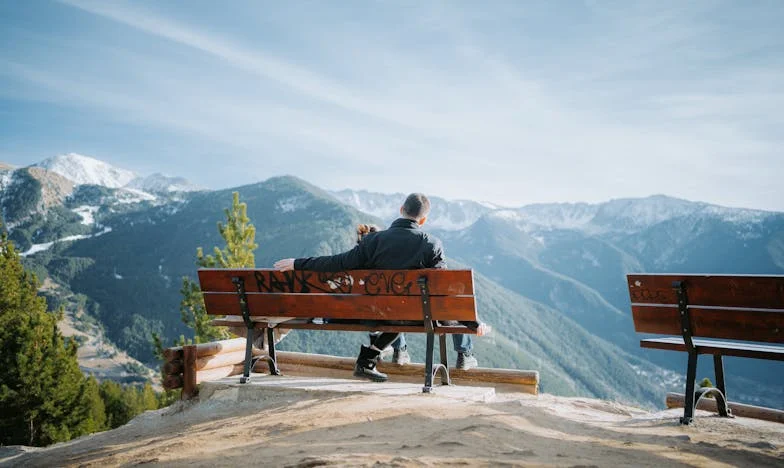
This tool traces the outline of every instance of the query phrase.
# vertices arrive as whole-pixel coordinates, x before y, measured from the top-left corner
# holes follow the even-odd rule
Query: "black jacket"
[[[436,238],[425,233],[415,221],[403,218],[399,218],[388,229],[366,235],[359,244],[351,250],[337,255],[296,259],[294,265],[295,270],[304,270],[330,272],[335,272],[360,269],[399,269],[446,268],[441,241]]]

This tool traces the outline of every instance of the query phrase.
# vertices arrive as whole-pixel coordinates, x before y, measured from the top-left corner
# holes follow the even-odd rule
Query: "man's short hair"
[[[406,199],[403,205],[403,213],[409,217],[418,220],[428,215],[430,210],[431,205],[429,199],[423,193],[411,193]]]

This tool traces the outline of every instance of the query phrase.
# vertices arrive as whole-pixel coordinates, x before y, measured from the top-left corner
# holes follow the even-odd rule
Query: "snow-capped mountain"
[[[52,157],[34,165],[43,168],[62,176],[78,185],[90,184],[112,188],[122,188],[138,177],[134,172],[118,168],[97,159],[73,153]]]
[[[536,204],[514,209],[495,210],[487,215],[514,223],[521,229],[527,232],[539,230],[576,230],[588,234],[611,233],[630,233],[639,232],[652,226],[676,219],[701,219],[710,218],[736,224],[754,224],[776,214],[759,210],[731,208],[700,202],[696,202],[660,195],[656,195],[644,198],[617,199],[598,204],[572,203]]]
[[[450,201],[438,197],[430,197],[432,209],[428,219],[428,227],[452,231],[464,229],[474,223],[483,215],[500,207],[489,203],[461,200]],[[374,193],[363,190],[353,190],[347,189],[330,193],[338,200],[361,211],[377,217],[388,223],[399,217],[399,209],[405,199],[406,195],[401,193],[391,194]]]
[[[146,192],[163,194],[175,192],[191,192],[204,190],[204,188],[200,187],[181,177],[171,177],[158,173],[145,177],[138,177],[134,179],[124,187],[140,190]]]

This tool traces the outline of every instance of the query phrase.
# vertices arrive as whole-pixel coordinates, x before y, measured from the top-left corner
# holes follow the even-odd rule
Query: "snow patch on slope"
[[[145,177],[138,177],[131,181],[126,187],[127,188],[140,190],[145,192],[156,193],[189,192],[204,190],[203,188],[196,185],[184,178],[180,177],[171,177],[158,173]]]
[[[83,218],[81,224],[86,225],[91,225],[95,223],[95,215],[100,208],[99,206],[95,206],[84,205],[71,210]]]
[[[99,160],[74,153],[69,153],[48,159],[35,165],[60,175],[72,181],[78,185],[89,184],[102,186],[110,188],[119,188],[125,186],[138,176],[131,171],[118,168]]]
[[[74,235],[65,237],[52,242],[38,244],[34,244],[26,251],[20,254],[21,257],[26,257],[30,255],[50,249],[53,245],[57,243],[74,241],[86,239],[103,235],[112,231],[112,227],[105,227],[102,231],[92,235]]]

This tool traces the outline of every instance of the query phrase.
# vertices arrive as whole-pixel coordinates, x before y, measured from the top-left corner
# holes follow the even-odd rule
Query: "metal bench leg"
[[[271,375],[282,375],[277,365],[274,334],[274,328],[267,328],[268,354],[268,360],[269,370]]]
[[[448,370],[448,363],[446,341],[446,334],[439,334],[439,344],[441,364],[440,371],[441,369],[441,377],[442,385],[451,385],[451,381]]]
[[[248,327],[247,330],[246,349],[244,366],[243,375],[240,379],[240,383],[244,384],[250,382],[250,374],[252,366],[253,357],[252,354],[254,327]]]
[[[696,377],[697,357],[698,357],[696,352],[690,352],[688,355],[688,359],[685,396],[684,412],[684,416],[680,419],[680,423],[686,425],[690,424],[693,420],[695,407],[695,383]]]
[[[434,348],[434,332],[428,332],[426,340],[426,353],[425,376],[425,383],[423,389],[423,393],[431,393],[433,388],[432,384],[433,382],[433,370]]]
[[[713,355],[716,383],[716,387],[721,394],[721,398],[717,398],[718,411],[721,416],[728,417],[732,417],[731,412],[728,406],[728,399],[726,390],[722,355],[718,354],[719,355]]]

